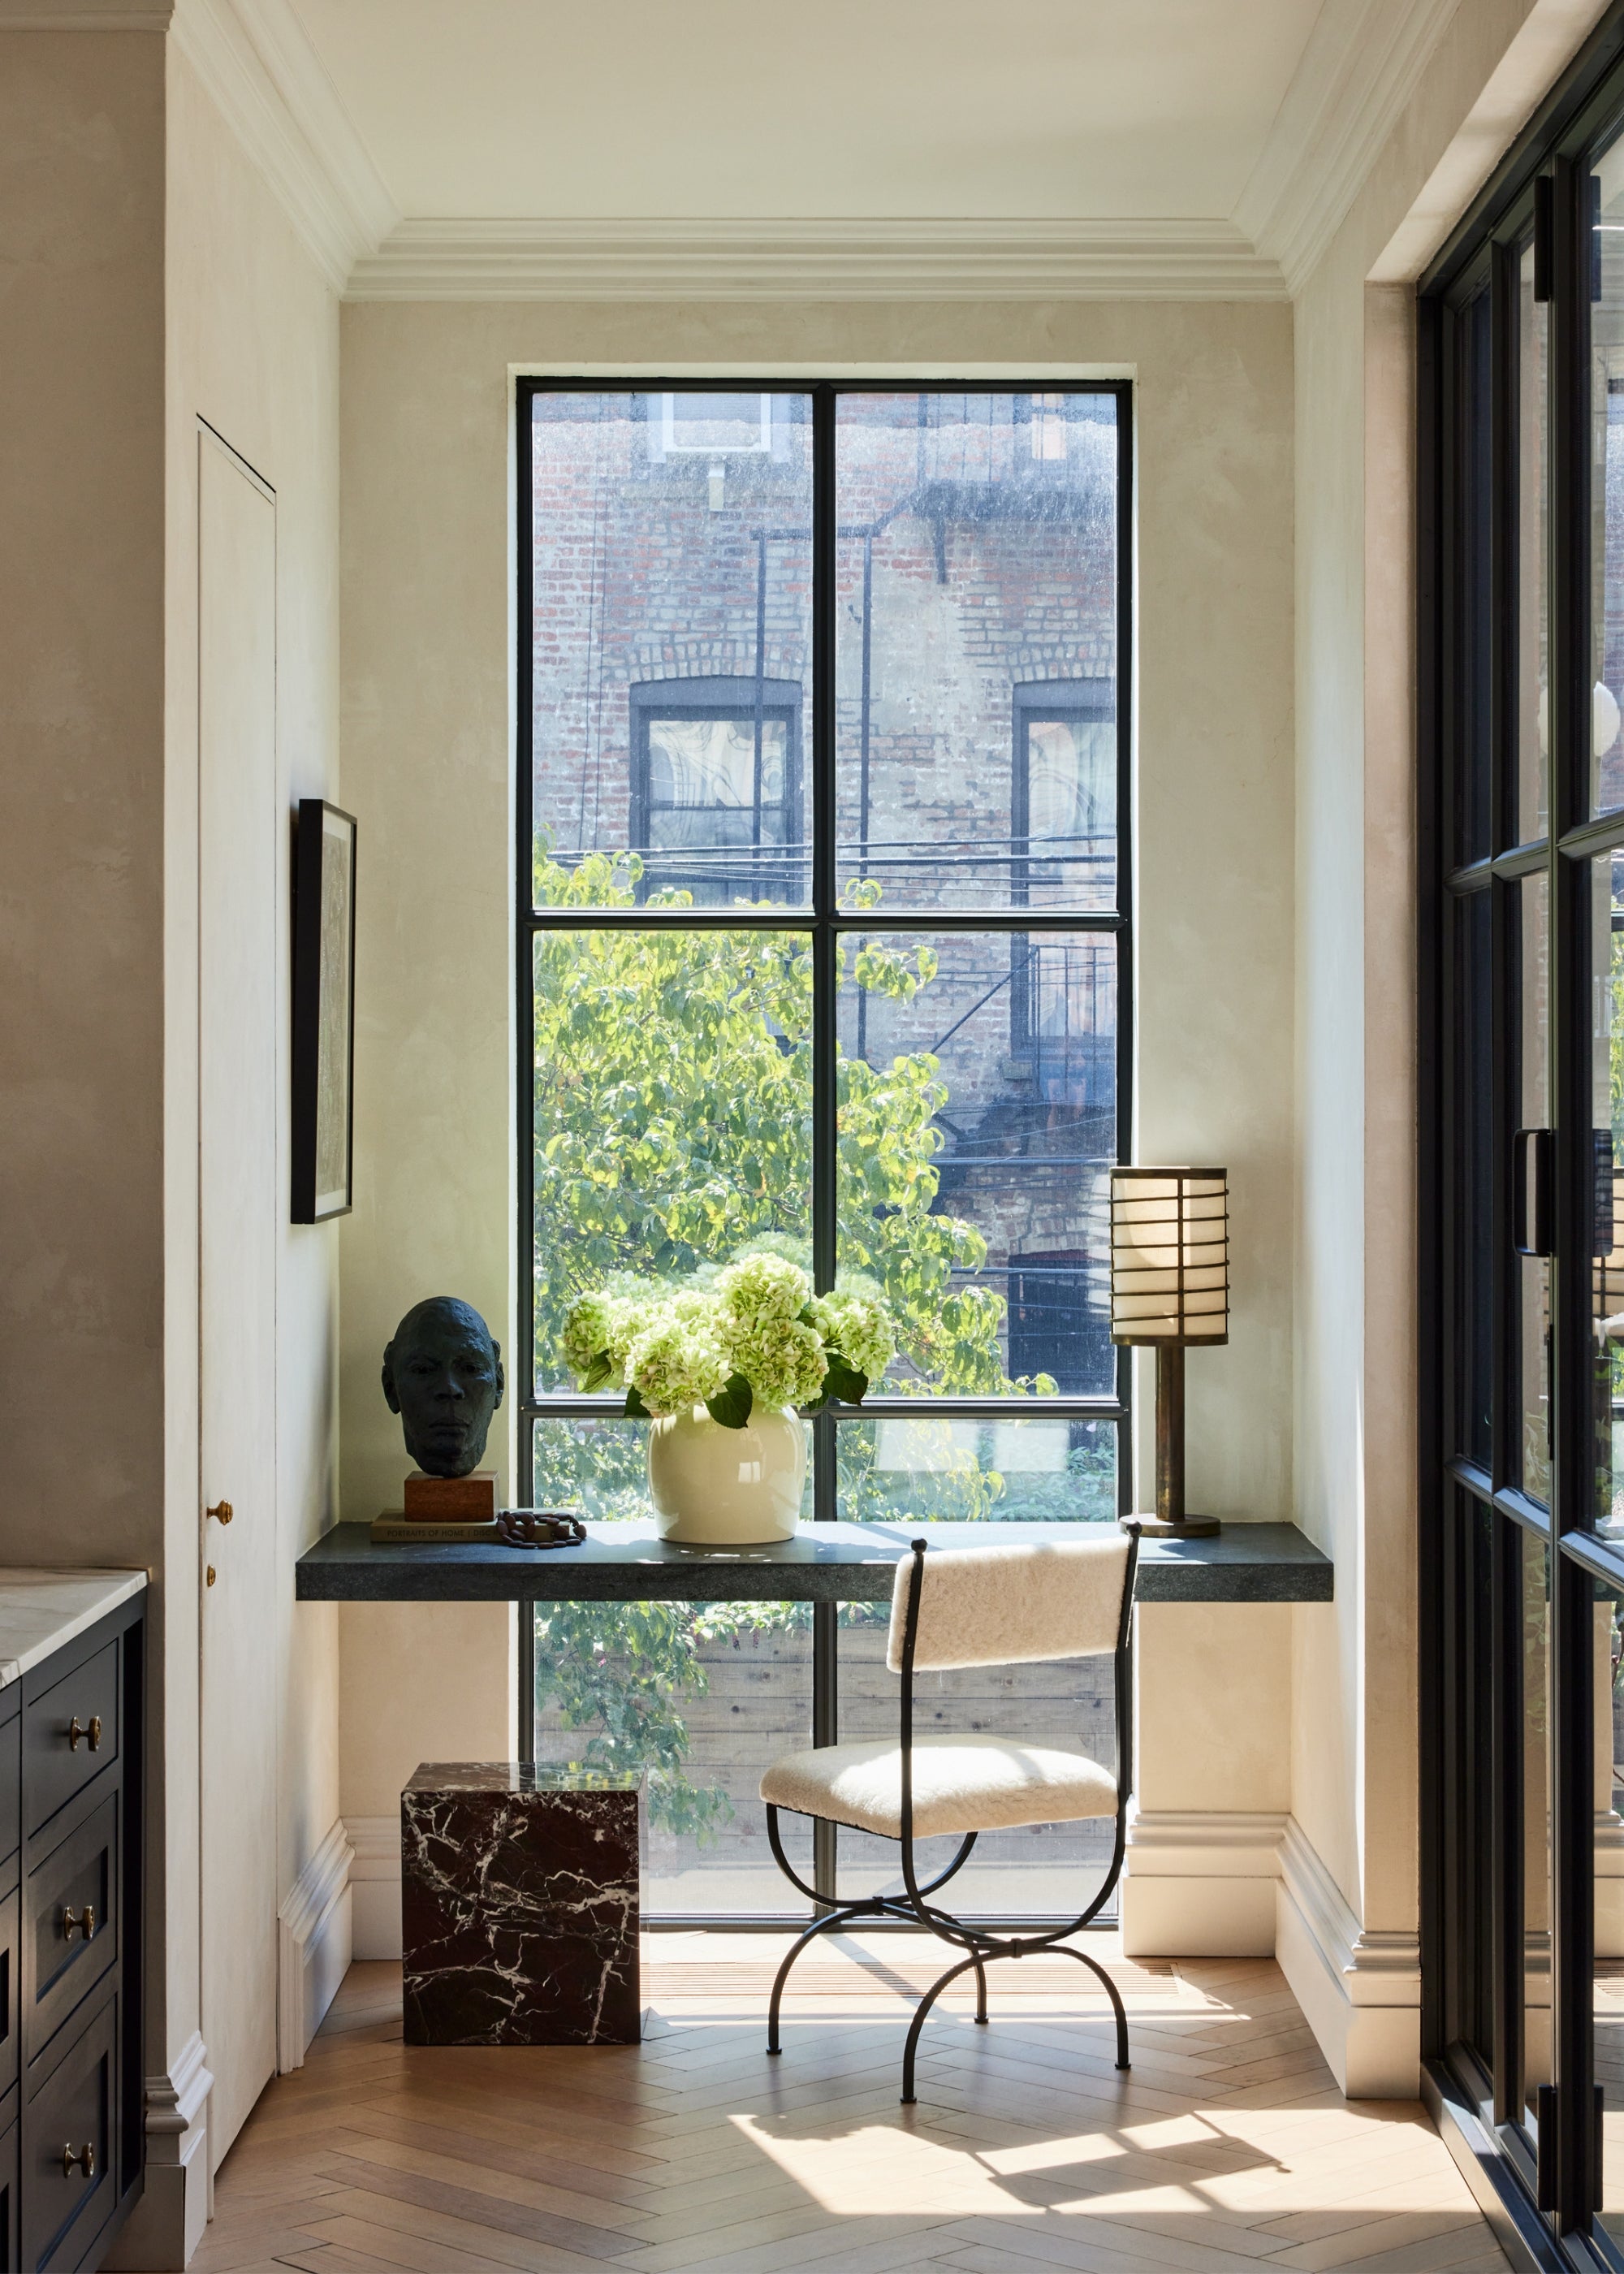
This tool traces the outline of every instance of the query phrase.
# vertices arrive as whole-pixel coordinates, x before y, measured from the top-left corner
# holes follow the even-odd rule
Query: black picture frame
[[[298,801],[293,867],[293,953],[291,1222],[315,1224],[347,1214],[353,1205],[353,1056],[357,825],[355,817],[321,798]]]

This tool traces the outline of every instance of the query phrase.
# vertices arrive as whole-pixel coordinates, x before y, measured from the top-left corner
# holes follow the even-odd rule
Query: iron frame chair
[[[976,2024],[988,2024],[986,1965],[993,1961],[1050,1951],[1077,1958],[1103,1986],[1115,2017],[1117,2070],[1131,2068],[1126,2016],[1119,1992],[1106,1970],[1086,1952],[1063,1946],[1098,1916],[1117,1887],[1124,1856],[1128,1803],[1132,1795],[1132,1627],[1139,1534],[1138,1524],[1124,1525],[1130,1536],[1121,1612],[1113,1654],[1117,1796],[1112,1856],[1104,1879],[1090,1904],[1069,1924],[1040,1935],[998,1934],[978,1928],[926,1900],[952,1879],[968,1860],[980,1834],[969,1832],[944,1871],[921,1886],[915,1871],[913,1818],[913,1741],[914,1660],[927,1540],[914,1540],[902,1656],[899,1730],[901,1779],[899,1841],[905,1897],[876,1895],[836,1902],[800,1933],[778,1970],[770,2001],[767,2052],[780,2054],[780,2009],[786,1984],[797,1959],[817,1939],[865,1917],[923,1924],[944,1941],[968,1954],[944,1971],[927,1991],[914,2014],[904,2052],[901,2104],[914,2105],[917,2048],[925,2022],[942,1992],[972,1969],[976,1979]],[[783,1852],[777,1803],[765,1803],[769,1842],[775,1860],[793,1886],[820,1907],[826,1901],[799,1876]]]

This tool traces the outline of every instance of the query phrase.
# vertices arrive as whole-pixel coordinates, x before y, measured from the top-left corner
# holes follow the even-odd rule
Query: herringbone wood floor
[[[196,2274],[296,2268],[312,2274],[756,2274],[802,2269],[851,2274],[926,2266],[966,2274],[1234,2274],[1358,2268],[1360,2274],[1500,2274],[1506,2264],[1418,2105],[1347,2103],[1338,2095],[1276,1967],[1261,1961],[1114,1963],[1130,2014],[1134,2069],[1117,2077],[1104,2003],[1073,1962],[993,1968],[990,2029],[972,2027],[967,1998],[949,1997],[927,2030],[917,2108],[897,2102],[906,1992],[937,1970],[936,1946],[900,1934],[855,1938],[803,1965],[779,2061],[765,2058],[763,2018],[778,1939],[658,1935],[645,1941],[644,1995],[654,2014],[641,2048],[549,2051],[428,2051],[402,2047],[398,1967],[357,1965],[301,2072],[273,2083],[222,2169]]]

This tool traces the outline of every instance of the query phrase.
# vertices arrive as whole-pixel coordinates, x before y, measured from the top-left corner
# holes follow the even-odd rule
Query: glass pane
[[[1113,1659],[1104,1656],[1059,1662],[981,1668],[918,1676],[915,1685],[915,1731],[937,1736],[966,1731],[1074,1746],[1116,1773]],[[1110,1818],[983,1834],[966,1865],[943,1894],[957,1911],[986,1916],[1067,1918],[1079,1915],[1097,1891],[1111,1856],[1115,1822]],[[898,1738],[899,1683],[885,1666],[889,1604],[841,1606],[839,1620],[841,1742]],[[844,1826],[838,1834],[838,1894],[902,1892],[898,1845]],[[921,1881],[944,1869],[959,1842],[950,1836],[917,1846]]]
[[[576,901],[593,904],[676,890],[700,902],[804,904],[808,890],[805,748],[810,730],[811,424],[806,395],[559,392],[533,396],[530,420],[533,591],[531,716],[538,904],[554,900],[572,876]]]
[[[1549,304],[1534,300],[1534,257],[1531,244],[1522,252],[1519,265],[1517,584],[1517,837],[1524,843],[1544,836],[1548,825],[1549,471],[1547,448],[1549,385]]]
[[[1443,1600],[1450,1689],[1444,1716],[1445,1783],[1456,1800],[1444,1818],[1444,1904],[1459,1926],[1445,1960],[1445,2042],[1469,2045],[1487,2072],[1493,2061],[1492,1883],[1485,1860],[1492,1855],[1492,1514],[1465,1491],[1455,1490],[1444,1532]]]
[[[1624,745],[1620,740],[1620,700],[1624,698],[1624,141],[1617,141],[1594,162],[1590,178],[1592,234],[1590,332],[1591,387],[1591,669],[1590,781],[1592,810],[1624,805]]]
[[[1455,1450],[1487,1468],[1492,1455],[1492,1269],[1491,893],[1484,888],[1449,903],[1453,926],[1450,1109],[1453,1127],[1449,1148],[1457,1179],[1455,1203],[1447,1230],[1451,1246],[1452,1332],[1446,1340],[1455,1367],[1453,1391]]]
[[[1551,1849],[1549,1598],[1550,1550],[1530,1533],[1521,1534],[1522,1611],[1522,2070],[1521,2091],[1528,2128],[1535,2130],[1538,2087],[1551,2081]]]
[[[755,1602],[733,1604],[588,1603],[536,1605],[536,1759],[643,1773],[643,1902],[645,1916],[730,1912],[804,1914],[808,1907],[780,1873],[769,1849],[758,1785],[763,1768],[777,1754],[808,1744],[812,1735],[810,1605]],[[811,1879],[811,1832],[808,1819],[782,1818],[785,1852],[804,1879]]]
[[[1548,1123],[1548,879],[1541,874],[1519,886],[1515,899],[1517,998],[1515,1017],[1518,1126],[1544,1128]],[[1520,1441],[1521,1482],[1530,1495],[1548,1503],[1550,1492],[1549,1388],[1550,1266],[1546,1257],[1517,1257],[1519,1314]]]
[[[681,1278],[703,1262],[724,1263],[751,1241],[772,1235],[810,1256],[811,955],[805,935],[772,932],[684,932],[545,931],[535,936],[534,1369],[538,1389],[573,1387],[560,1346],[564,1313],[576,1295],[615,1272]]]
[[[1492,566],[1491,498],[1491,298],[1485,289],[1459,317],[1455,335],[1458,408],[1455,621],[1460,659],[1453,749],[1455,860],[1462,863],[1485,857],[1491,852]]]
[[[1591,1307],[1594,1324],[1594,1522],[1600,1529],[1624,1533],[1624,852],[1613,851],[1590,862],[1590,930],[1593,981],[1591,1117],[1594,1165],[1591,1239]]]
[[[837,412],[839,878],[844,893],[887,907],[1111,907],[1116,900],[1116,644],[1118,425],[1113,395],[1059,393],[843,395]]]
[[[1114,1521],[1117,1513],[1117,1424],[1070,1419],[972,1420],[925,1411],[917,1417],[889,1417],[838,1425],[838,1513],[843,1519],[914,1524],[930,1522]]]
[[[1109,1169],[1116,1140],[1116,942],[1111,935],[960,934],[920,942],[877,936],[845,939],[839,1010],[839,1268],[873,1275],[889,1297],[900,1329],[891,1383],[965,1393],[1007,1393],[1022,1382],[1041,1393],[1112,1396],[1116,1368],[1109,1331]]]
[[[1594,1712],[1595,1835],[1593,1856],[1593,1909],[1595,1972],[1593,2017],[1594,2071],[1603,2101],[1603,2165],[1600,2203],[1601,2223],[1615,2244],[1624,2244],[1624,1598],[1598,1585],[1594,1612],[1592,1671]]]

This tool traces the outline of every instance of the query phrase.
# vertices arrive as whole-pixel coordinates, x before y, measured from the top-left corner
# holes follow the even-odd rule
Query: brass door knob
[[[76,2151],[70,2143],[64,2145],[62,2154],[62,2168],[64,2178],[69,2177],[76,2166],[87,2180],[94,2176],[95,2164],[94,2143],[88,2143]]]
[[[211,1588],[215,1585],[217,1574],[214,1566],[209,1565],[206,1567],[206,1585]]]
[[[232,1504],[226,1499],[217,1504],[206,1509],[206,1517],[218,1520],[223,1526],[232,1523],[234,1512]]]
[[[94,1753],[99,1751],[102,1740],[102,1724],[100,1715],[93,1715],[87,1726],[81,1726],[76,1714],[71,1720],[68,1734],[71,1751],[76,1751],[81,1736],[87,1739],[89,1751]]]
[[[87,1905],[78,1914],[69,1906],[63,1907],[62,1930],[64,1939],[71,1939],[77,1930],[86,1943],[93,1939],[96,1930],[95,1912],[94,1905]]]

